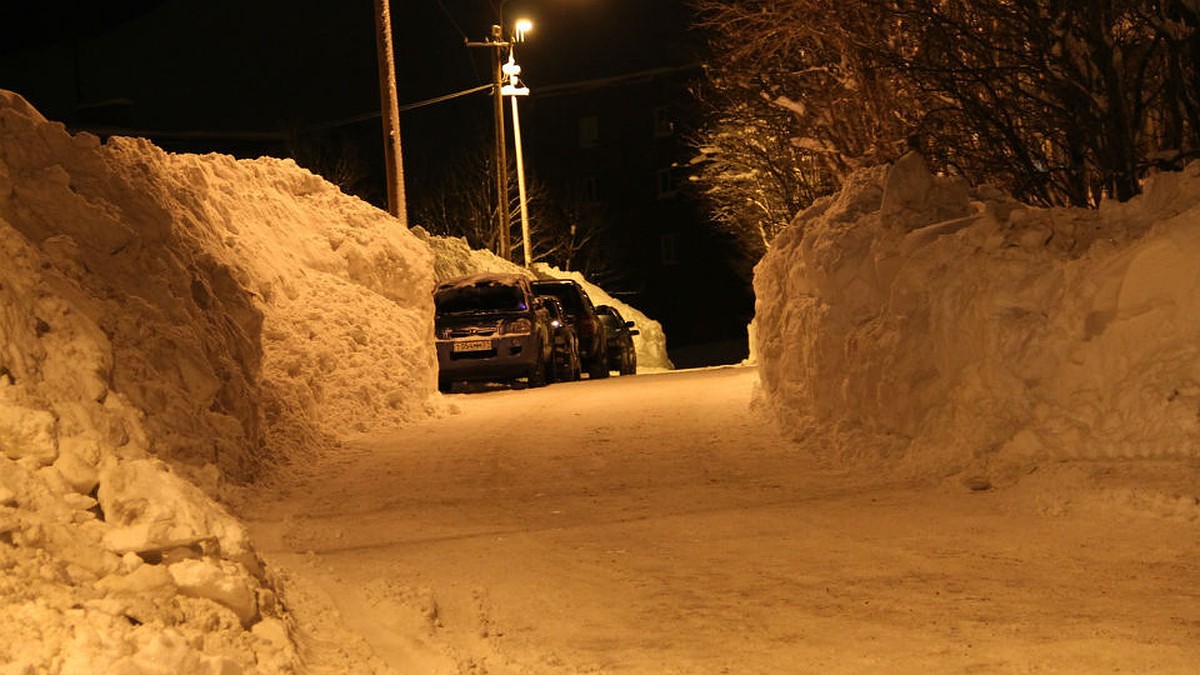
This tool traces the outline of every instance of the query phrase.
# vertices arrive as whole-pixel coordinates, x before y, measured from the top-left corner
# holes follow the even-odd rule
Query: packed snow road
[[[801,448],[776,436],[751,408],[754,369],[726,368],[557,384],[547,388],[449,396],[459,412],[418,424],[391,438],[366,438],[307,468],[310,476],[249,509],[249,525],[266,560],[282,581],[312,673],[550,673],[1191,672],[1200,661],[1200,545],[1195,521],[1081,506],[1082,500],[1028,487],[973,492],[958,485],[922,486],[820,469]]]

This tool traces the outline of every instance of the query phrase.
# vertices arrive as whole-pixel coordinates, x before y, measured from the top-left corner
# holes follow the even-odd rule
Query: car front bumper
[[[495,381],[527,377],[538,362],[537,344],[532,334],[511,334],[502,336],[438,339],[436,343],[440,379],[452,381]]]

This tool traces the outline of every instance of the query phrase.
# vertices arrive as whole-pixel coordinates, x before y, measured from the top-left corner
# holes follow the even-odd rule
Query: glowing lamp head
[[[518,42],[524,42],[526,33],[527,33],[533,29],[533,23],[528,19],[518,19],[514,25],[515,33],[515,40]]]

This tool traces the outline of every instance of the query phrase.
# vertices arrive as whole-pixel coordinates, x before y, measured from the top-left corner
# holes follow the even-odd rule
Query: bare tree
[[[423,181],[410,189],[412,222],[435,235],[464,237],[473,248],[498,252],[498,220],[492,200],[495,167],[487,153],[466,148],[443,165],[441,172],[426,175]],[[599,283],[617,278],[618,247],[610,245],[614,234],[606,219],[579,195],[553,193],[545,183],[531,173],[526,184],[533,260],[550,264],[565,270],[577,270]],[[509,190],[510,240],[516,244],[513,255],[523,259],[522,240],[517,230],[520,226],[520,208],[515,187],[516,172],[510,169],[509,175],[514,187]]]
[[[363,156],[362,149],[351,135],[335,129],[318,131],[307,131],[293,130],[288,136],[287,153],[295,162],[337,186],[346,194],[356,196],[367,201],[382,201],[385,197],[377,189],[371,177],[371,172]]]
[[[492,195],[494,184],[494,168],[488,153],[465,149],[441,167],[441,171],[435,174],[424,174],[422,179],[412,186],[410,200],[413,223],[436,235],[465,237],[472,248],[498,251],[498,226]]]
[[[998,183],[1026,201],[1049,204],[1095,205],[1103,195],[1123,200],[1137,194],[1141,177],[1149,167],[1176,168],[1200,151],[1200,3],[1191,0],[767,0],[693,0],[713,41],[712,85],[728,95],[727,117],[749,121],[762,116],[755,96],[791,111],[788,129],[792,142],[821,156],[835,175],[861,163],[887,161],[914,144],[930,158],[936,170],[960,173],[974,181]]]
[[[544,181],[534,178],[531,182],[529,191],[531,220],[532,259],[537,262],[543,262],[567,271],[579,271],[597,284],[618,279],[616,262],[619,258],[619,246],[612,245],[616,235],[607,217],[578,193],[566,192],[555,194]]]
[[[824,159],[833,172],[840,174],[861,165],[891,160],[904,151],[895,142],[904,139],[910,124],[903,112],[917,107],[908,84],[883,74],[868,45],[886,41],[886,12],[879,2],[859,0],[693,0],[700,17],[700,26],[708,31],[713,55],[708,71],[712,88],[724,93],[733,104],[748,104],[746,111],[764,116],[762,102],[791,114],[791,142]]]
[[[1195,112],[1197,63],[1184,55],[1183,45],[1196,39],[1195,15],[1178,3],[1149,0],[1099,0],[1087,3],[1034,1],[898,0],[891,4],[899,43],[878,47],[879,58],[944,105],[928,112],[922,128],[942,133],[936,145],[927,133],[926,151],[976,179],[998,179],[1021,197],[1035,202],[1093,205],[1106,195],[1123,201],[1139,193],[1139,180],[1150,164],[1176,166],[1200,146]],[[944,149],[951,144],[960,148],[954,157]]]
[[[770,242],[790,221],[795,214],[820,196],[835,190],[836,182],[819,154],[793,143],[788,128],[791,117],[789,112],[769,102],[759,100],[757,109],[752,108],[754,102],[741,101],[720,105],[710,102],[711,122],[692,140],[698,154],[692,163],[690,178],[717,223],[733,237],[746,265],[752,266],[770,246]]]
[[[882,77],[873,56],[860,42],[884,39],[876,3],[826,0],[694,0],[701,26],[709,36],[712,57],[706,67],[706,82],[696,88],[708,120],[693,140],[697,153],[690,178],[720,227],[732,237],[742,257],[737,266],[748,271],[769,246],[770,240],[802,209],[818,197],[833,191],[846,173],[858,167],[893,160],[904,151],[904,140],[912,124],[904,111],[917,109],[911,89],[893,78]]]

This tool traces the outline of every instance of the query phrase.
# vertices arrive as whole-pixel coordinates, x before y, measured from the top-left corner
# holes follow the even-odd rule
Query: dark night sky
[[[372,0],[339,1],[297,0],[205,0],[119,0],[103,3],[63,0],[37,3],[2,0],[0,7],[0,86],[25,95],[49,118],[72,120],[79,106],[121,102],[90,113],[88,119],[132,128],[219,131],[265,131],[355,116],[378,109]],[[687,32],[683,0],[513,0],[505,5],[506,19],[529,15],[537,29],[517,51],[530,87],[587,79],[687,60],[674,47]],[[483,40],[495,18],[489,0],[392,0],[401,105],[483,84],[488,80],[487,51],[464,47],[464,38]]]
[[[146,135],[170,151],[230,153],[239,156],[290,155],[317,171],[301,154],[328,141],[358,148],[369,179],[358,194],[382,206],[382,149],[379,106],[373,0],[0,0],[0,87],[21,93],[49,119],[65,122],[69,128]],[[538,111],[533,100],[541,90],[600,78],[698,62],[697,35],[689,29],[688,0],[512,0],[505,5],[506,24],[523,15],[535,21],[535,30],[516,52],[532,94],[523,133],[527,150],[547,146],[539,141]],[[487,84],[491,79],[489,50],[468,48],[463,41],[483,41],[496,19],[491,0],[391,0],[397,60],[399,102],[403,105]],[[442,169],[466,153],[489,152],[493,125],[491,98],[483,92],[405,112],[401,118],[405,173],[411,193],[437,182]],[[730,331],[744,330],[746,310],[731,314]],[[288,145],[284,133],[303,130],[297,145]],[[628,95],[629,89],[616,88],[587,94]],[[740,296],[722,304],[749,307],[749,300]],[[668,304],[677,315],[690,312],[674,300]],[[689,226],[700,232],[706,227],[693,216]],[[711,319],[702,322],[706,330],[721,328]],[[678,337],[687,332],[669,325]]]

